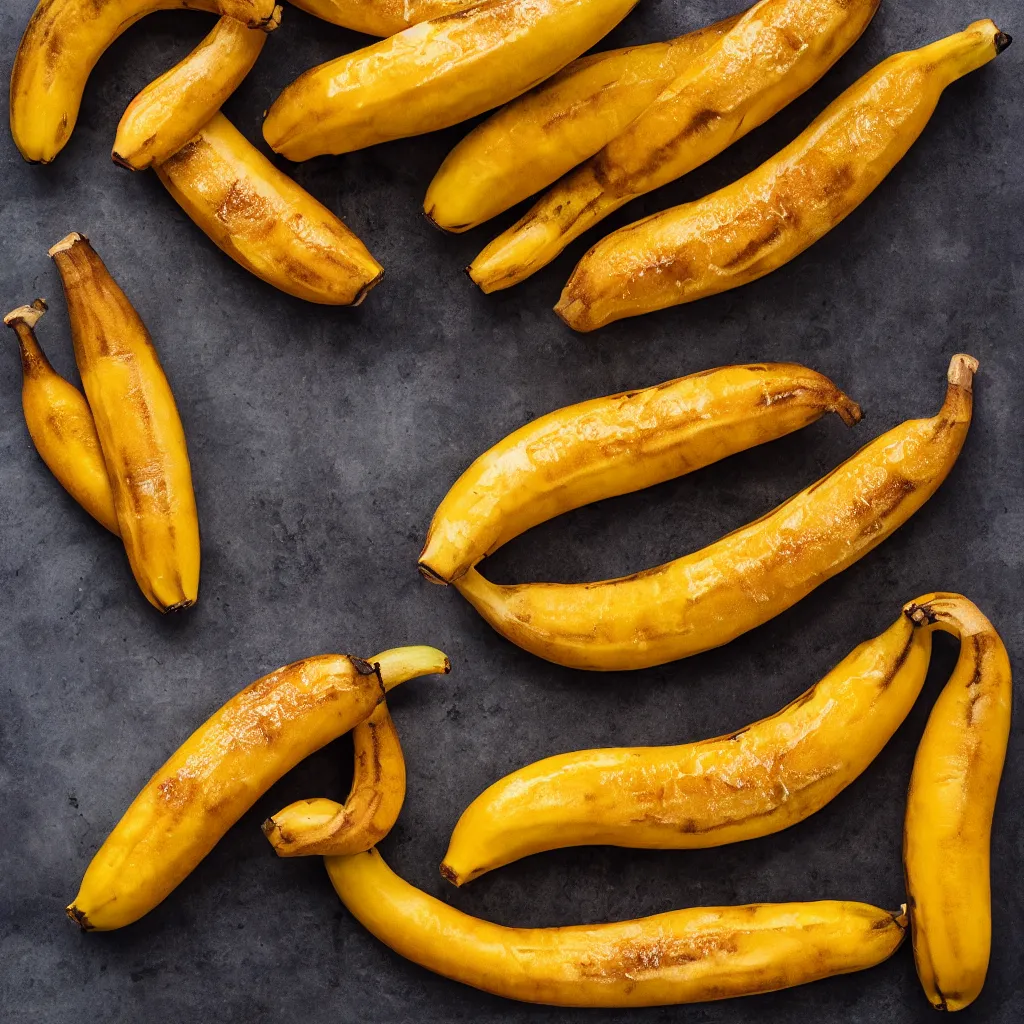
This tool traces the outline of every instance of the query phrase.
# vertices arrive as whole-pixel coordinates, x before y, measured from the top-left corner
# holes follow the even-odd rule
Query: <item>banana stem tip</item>
[[[967,392],[973,389],[973,379],[979,367],[979,361],[971,355],[963,353],[957,353],[952,357],[947,374],[948,383],[964,388]]]
[[[71,232],[48,250],[48,255],[52,258],[58,254],[66,251],[70,249],[76,244],[89,241],[86,237],[77,232]]]
[[[30,305],[23,305],[13,310],[4,317],[4,324],[12,327],[17,323],[22,323],[33,329],[48,308],[46,301],[42,298],[38,298]]]

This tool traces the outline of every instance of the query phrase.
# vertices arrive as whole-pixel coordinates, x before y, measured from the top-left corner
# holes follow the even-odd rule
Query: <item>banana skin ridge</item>
[[[377,938],[404,957],[450,979],[510,999],[558,1006],[637,1007],[713,1000],[776,990],[874,966],[889,957],[901,944],[907,920],[902,912],[892,913],[861,903],[833,901],[684,909],[632,921],[551,928],[508,928],[467,915],[418,890],[392,872],[375,849],[364,853],[324,860],[330,879],[344,906]]]
[[[835,412],[851,427],[860,420],[860,408],[827,377],[797,364],[770,363],[720,367],[649,387],[583,402],[549,413],[513,432],[474,461],[453,485],[433,516],[419,561],[420,572],[432,582],[454,583],[484,557],[533,526],[588,503],[638,490],[683,475],[733,454],[805,427],[828,412]]]
[[[976,22],[963,31],[913,51],[888,58],[844,92],[792,143],[745,177],[703,198],[653,215],[615,231],[592,247],[578,262],[554,310],[572,329],[586,333],[621,319],[700,299],[754,281],[792,260],[849,215],[876,188],[917,139],[930,118],[946,86],[996,57],[1012,39],[987,20]]]
[[[969,1005],[980,993],[986,976],[991,946],[990,841],[993,816],[1011,726],[1012,672],[1006,648],[990,621],[972,604],[958,594],[937,594],[919,599],[912,611],[921,621],[959,637],[962,649],[953,673],[933,707],[915,757],[908,794],[904,836],[904,864],[915,961],[921,984],[930,1003],[939,1010],[957,1011]]]
[[[569,667],[605,671],[643,668],[686,657],[726,643],[780,613],[879,545],[926,502],[951,470],[966,438],[972,411],[972,382],[978,361],[960,353],[951,359],[945,403],[934,418],[907,421],[875,439],[830,473],[765,516],[693,554],[631,576],[594,583],[495,585],[471,568],[454,585],[496,631],[533,654]]]
[[[867,768],[908,715],[924,684],[931,653],[931,627],[919,625],[905,612],[877,638],[862,643],[817,683],[776,714],[723,736],[675,746],[585,750],[546,758],[502,778],[477,797],[458,820],[440,871],[457,886],[526,855],[569,846],[600,844],[653,849],[702,849],[760,837],[788,828],[820,810]]]
[[[67,914],[86,930],[110,930],[130,924],[157,906],[200,862],[227,830],[270,786],[305,757],[368,718],[390,689],[416,676],[444,670],[448,659],[431,647],[411,647],[385,652],[369,662],[349,655],[320,655],[285,666],[259,679],[232,698],[192,734],[143,788],[92,860]]]
[[[273,24],[276,0],[40,0],[23,36],[12,69],[10,89],[10,125],[14,140],[23,157],[30,162],[48,163],[64,148],[75,126],[84,89],[92,69],[109,45],[139,19],[158,10],[187,9],[205,11],[237,19],[255,29]]]
[[[470,277],[487,293],[517,284],[554,259],[573,240],[626,203],[697,168],[760,125],[811,87],[857,41],[877,11],[880,0],[759,0],[732,28],[669,84],[639,116],[585,164],[561,181],[515,224],[487,246],[469,266]]]

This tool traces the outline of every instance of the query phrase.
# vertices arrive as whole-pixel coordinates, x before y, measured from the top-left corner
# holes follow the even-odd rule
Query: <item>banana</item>
[[[553,260],[573,240],[624,204],[697,168],[776,113],[812,86],[858,39],[878,9],[880,0],[760,0],[713,46],[680,73],[635,120],[584,165],[558,183],[516,223],[488,245],[470,265],[469,275],[486,293],[516,285]]]
[[[484,557],[529,528],[569,510],[681,476],[733,454],[805,427],[829,411],[838,413],[849,426],[860,420],[860,408],[825,376],[795,364],[776,363],[725,367],[692,375],[652,387],[588,401],[552,412],[517,430],[479,457],[451,488],[434,515],[419,561],[421,573],[432,582],[449,583],[461,578]]]
[[[405,797],[406,777],[405,763],[398,735],[386,704],[382,701],[369,718],[355,727],[353,734],[355,761],[353,781],[349,795],[344,805],[322,798],[298,800],[263,822],[263,832],[279,856],[340,855],[366,851],[387,835],[397,820]]]
[[[909,713],[925,681],[931,650],[931,629],[914,616],[919,605],[911,602],[884,633],[860,645],[820,681],[776,714],[724,736],[676,746],[586,750],[547,758],[507,775],[475,799],[458,821],[440,872],[456,886],[527,855],[558,848],[602,844],[645,849],[694,849],[712,847],[768,835],[800,822],[826,805],[868,767]]]
[[[353,232],[340,219],[266,159],[222,114],[217,113],[185,146],[155,169],[160,179],[179,205],[222,251],[259,278],[286,293],[314,303],[337,305],[358,305],[383,276],[383,269]]]
[[[890,57],[850,87],[785,149],[733,184],[707,196],[621,228],[592,247],[577,264],[554,310],[571,328],[585,333],[617,320],[712,295],[758,279],[797,256],[853,211],[879,184],[921,134],[946,86],[997,56],[1011,41],[989,20],[975,22],[964,31],[914,51]]]
[[[153,909],[189,874],[231,826],[277,780],[301,760],[367,718],[392,687],[417,676],[449,671],[446,657],[431,647],[412,647],[386,652],[369,662],[346,655],[323,655],[296,662],[261,678],[235,696],[193,733],[146,785],[93,858],[67,915],[85,930],[110,930],[132,923]]]
[[[275,0],[40,0],[23,36],[13,65],[10,89],[10,121],[12,137],[26,161],[48,163],[61,151],[73,131],[87,79],[105,49],[131,25],[153,11],[187,8],[215,13],[257,28],[270,25],[274,20]]]
[[[376,850],[325,860],[330,879],[341,901],[363,926],[400,955],[436,973],[493,994],[526,1002],[579,1007],[634,1007],[695,1002],[773,991],[874,966],[889,957],[901,945],[907,921],[903,912],[892,913],[861,903],[832,901],[684,909],[630,921],[552,928],[508,928],[468,916],[417,889],[392,872]]]
[[[972,380],[978,361],[961,353],[951,360],[945,402],[935,417],[907,421],[875,439],[839,467],[765,516],[693,554],[631,576],[596,583],[495,586],[472,568],[454,584],[493,628],[528,651],[564,666],[596,670],[623,670],[647,667],[686,657],[723,644],[779,614],[882,542],[926,502],[950,471],[966,438],[972,411]]]
[[[113,161],[133,170],[141,170],[162,162],[182,148],[217,112],[250,71],[263,48],[268,33],[279,26],[282,10],[279,6],[274,9],[273,18],[262,30],[254,30],[231,18],[221,18],[196,49],[174,67],[149,85],[136,96],[121,118],[112,152]]]
[[[1009,659],[1003,643],[987,618],[965,598],[954,594],[934,594],[919,600],[917,612],[924,621],[961,638],[961,651],[954,673],[936,701],[918,748],[909,788],[904,835],[904,862],[915,960],[920,981],[931,1004],[940,1010],[959,1011],[978,997],[986,977],[991,943],[990,838],[993,813],[1010,730],[1012,681]]]
[[[147,329],[86,238],[74,232],[49,250],[61,277],[68,306],[76,361],[95,424],[111,487],[121,535],[135,579],[149,602],[162,612],[188,608],[197,600],[200,565],[199,527],[186,442],[174,398]]]
[[[600,53],[576,60],[557,75],[505,106],[468,134],[448,155],[430,184],[424,202],[424,212],[435,225],[449,232],[464,232],[497,215],[550,184],[601,149],[643,111],[674,78],[688,68],[737,23],[738,15],[672,40]]]
[[[382,142],[445,128],[509,101],[562,68],[602,38],[627,14],[637,0],[489,0],[476,6],[411,27],[390,38],[309,70],[285,89],[271,107],[264,123],[264,137],[273,150],[297,162],[322,154],[341,154]]]
[[[449,15],[475,5],[479,0],[290,0],[293,5],[317,17],[337,25],[367,34],[383,37],[391,36],[415,24]]]
[[[120,535],[113,495],[91,411],[83,394],[69,382],[56,373],[38,343],[33,329],[47,308],[43,299],[37,299],[32,305],[19,307],[4,317],[4,322],[14,330],[18,338],[23,372],[22,406],[30,436],[40,456],[58,481],[85,510],[115,535]]]

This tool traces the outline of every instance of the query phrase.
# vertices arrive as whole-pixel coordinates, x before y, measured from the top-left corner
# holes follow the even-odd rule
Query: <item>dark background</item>
[[[999,627],[1015,661],[1024,651],[1021,391],[1024,249],[1021,231],[1024,38],[994,63],[951,87],[919,142],[863,206],[797,261],[749,287],[578,337],[549,310],[592,233],[524,286],[486,298],[460,270],[513,213],[460,238],[438,234],[419,213],[428,180],[465,127],[290,168],[299,182],[346,219],[388,271],[360,310],[311,306],[274,291],[224,257],[175,205],[154,176],[116,169],[108,156],[118,118],[135,93],[189,50],[213,24],[209,15],[177,12],[149,16],[112,47],[91,76],[75,136],[53,166],[28,167],[0,131],[0,292],[5,310],[43,295],[53,300],[39,337],[58,369],[76,380],[60,283],[45,250],[72,229],[88,234],[152,331],[178,400],[190,447],[204,541],[201,601],[187,616],[163,619],[144,602],[119,545],[72,503],[34,453],[21,416],[17,351],[10,335],[0,389],[0,613],[4,634],[0,752],[0,1005],[12,1020],[399,1022],[410,1021],[931,1021],[908,944],[878,969],[759,998],[641,1011],[572,1011],[512,1004],[434,976],[392,953],[359,927],[337,901],[318,859],[279,862],[258,830],[261,819],[300,796],[345,796],[351,771],[347,737],[312,757],[272,789],[170,898],[141,922],[114,934],[81,935],[62,915],[90,858],[148,776],[220,704],[257,676],[304,655],[430,642],[451,655],[453,674],[404,686],[391,701],[410,770],[406,809],[381,851],[406,879],[470,913],[515,926],[616,920],[699,904],[850,897],[892,907],[903,901],[900,849],[905,787],[929,706],[955,661],[956,644],[941,636],[919,705],[867,773],[815,817],[777,836],[703,852],[648,852],[595,848],[536,855],[455,891],[436,871],[459,812],[494,779],[541,756],[594,745],[672,743],[722,733],[775,711],[893,619],[904,601],[933,589],[963,590]],[[733,362],[795,359],[830,375],[865,407],[865,421],[851,433],[836,418],[673,483],[580,510],[530,532],[487,564],[492,579],[583,580],[627,573],[691,551],[758,516],[897,422],[936,411],[950,354],[963,349],[980,358],[975,421],[960,461],[935,498],[890,541],[792,610],[719,651],[635,674],[585,674],[546,664],[498,638],[456,594],[421,582],[415,562],[432,511],[456,477],[479,452],[534,416],[576,401]],[[814,89],[705,168],[619,212],[608,228],[727,184],[787,143],[845,86],[889,53],[923,44],[988,15],[1009,33],[1024,35],[1018,0],[887,0],[862,40]],[[963,1021],[1022,1020],[1024,749],[1014,730],[992,838],[994,938],[989,982]],[[370,41],[291,9],[226,113],[256,140],[262,111],[301,70]],[[732,13],[736,0],[645,1],[601,47],[665,38]],[[4,81],[33,0],[10,0],[0,54]]]

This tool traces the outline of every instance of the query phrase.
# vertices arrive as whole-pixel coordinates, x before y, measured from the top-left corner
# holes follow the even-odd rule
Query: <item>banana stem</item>
[[[447,674],[451,668],[450,661],[443,652],[428,646],[410,646],[386,650],[368,661],[379,673],[385,692],[404,682],[417,677],[430,674]]]
[[[18,339],[23,371],[26,376],[30,376],[38,372],[52,369],[48,359],[39,345],[34,333],[34,328],[48,308],[44,299],[38,298],[30,305],[25,305],[17,308],[6,315],[3,322],[14,331]]]

